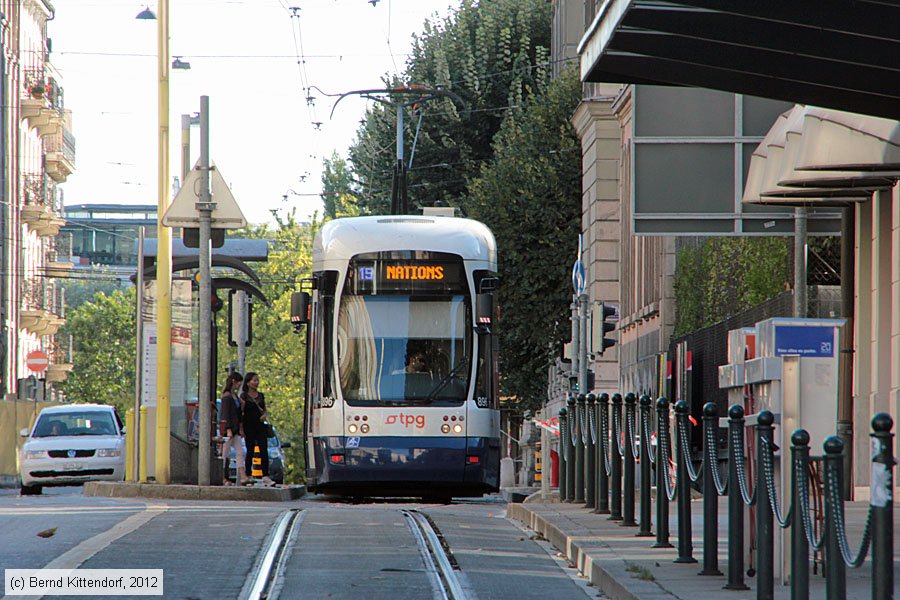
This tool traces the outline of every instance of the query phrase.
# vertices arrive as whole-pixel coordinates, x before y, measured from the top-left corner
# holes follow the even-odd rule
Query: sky
[[[273,212],[295,210],[302,221],[323,208],[320,200],[322,160],[334,151],[346,159],[368,102],[355,96],[343,99],[331,115],[335,98],[323,95],[381,87],[384,74],[404,71],[413,33],[421,33],[426,18],[445,18],[460,0],[169,0],[170,56],[190,63],[190,70],[170,69],[170,175],[181,174],[181,115],[200,112],[200,96],[210,96],[210,155],[250,223],[274,222]],[[158,84],[157,67],[158,44],[157,21],[134,18],[146,6],[157,13],[157,0],[54,0],[55,18],[47,25],[52,43],[51,62],[61,76],[65,107],[71,111],[76,142],[76,169],[63,186],[65,204],[112,203],[157,205]],[[194,125],[191,137],[192,164],[199,156],[199,130]],[[308,89],[315,101],[307,103]]]

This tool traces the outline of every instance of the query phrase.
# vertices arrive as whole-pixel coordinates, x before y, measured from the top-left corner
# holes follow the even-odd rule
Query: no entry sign
[[[46,370],[49,364],[49,360],[47,354],[39,350],[35,350],[27,354],[26,359],[26,365],[28,369],[34,372],[42,372]]]

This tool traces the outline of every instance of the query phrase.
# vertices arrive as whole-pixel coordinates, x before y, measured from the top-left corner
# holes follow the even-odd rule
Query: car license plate
[[[76,462],[69,462],[64,464],[64,470],[68,471],[81,470],[82,468],[82,463]]]

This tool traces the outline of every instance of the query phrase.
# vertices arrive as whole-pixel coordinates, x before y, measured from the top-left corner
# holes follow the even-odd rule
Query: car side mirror
[[[126,427],[122,426],[120,431],[121,433],[121,435],[126,435]]]
[[[292,446],[291,442],[286,441],[281,443],[281,447],[284,449],[289,448]]]
[[[22,437],[28,437],[29,433],[29,429],[28,428],[24,428],[20,430],[19,435]]]
[[[293,292],[291,296],[291,311],[290,316],[295,332],[299,332],[303,324],[309,323],[310,298],[310,294],[307,292]]]

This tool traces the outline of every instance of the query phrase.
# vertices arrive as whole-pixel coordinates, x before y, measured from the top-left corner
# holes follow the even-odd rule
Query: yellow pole
[[[158,96],[159,108],[158,113],[159,129],[158,152],[158,226],[157,277],[158,299],[157,356],[157,400],[155,457],[156,461],[156,482],[164,484],[170,483],[170,384],[171,348],[171,300],[170,296],[172,272],[171,241],[171,230],[162,224],[163,216],[169,205],[169,138],[169,88],[168,84],[169,64],[168,0],[159,0],[158,29],[158,63],[159,83]]]
[[[125,481],[136,481],[134,470],[134,440],[136,433],[134,426],[135,422],[134,415],[134,408],[126,410],[125,428],[126,426],[126,466]]]
[[[145,405],[140,407],[139,432],[139,452],[140,459],[138,478],[140,482],[147,482],[147,448],[148,444],[147,431],[147,417],[148,409]]]

